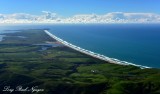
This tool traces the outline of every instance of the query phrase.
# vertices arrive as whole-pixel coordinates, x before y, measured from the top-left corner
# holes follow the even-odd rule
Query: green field
[[[30,29],[28,30],[19,30],[24,32],[8,33],[2,35],[6,35],[0,43],[0,94],[9,94],[10,92],[3,91],[5,86],[10,86],[11,88],[15,88],[18,86],[23,86],[23,88],[31,88],[37,85],[39,89],[44,89],[44,91],[34,92],[32,93],[42,94],[160,94],[160,69],[141,69],[137,67],[133,66],[125,66],[113,64],[100,60],[94,58],[81,53],[71,49],[61,44],[57,43],[57,41],[51,38],[46,34],[45,34],[43,30]],[[29,94],[33,91],[13,91],[12,94]],[[51,47],[53,45],[58,45],[58,46]],[[47,43],[51,41],[53,43]]]

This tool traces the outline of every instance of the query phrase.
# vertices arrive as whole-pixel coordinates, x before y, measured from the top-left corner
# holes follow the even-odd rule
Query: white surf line
[[[114,58],[110,58],[106,56],[96,53],[93,52],[79,47],[67,42],[67,41],[62,40],[62,39],[57,37],[49,32],[48,30],[44,30],[45,33],[54,39],[68,47],[80,52],[90,56],[94,57],[98,59],[103,60],[110,63],[122,65],[131,65],[139,67],[142,69],[147,68],[152,68],[150,67],[139,65],[132,63],[124,61],[120,61],[120,60]]]

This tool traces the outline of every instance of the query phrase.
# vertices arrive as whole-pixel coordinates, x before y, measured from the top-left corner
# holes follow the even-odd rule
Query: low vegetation
[[[113,64],[100,60],[94,58],[81,53],[62,45],[52,47],[51,45],[35,45],[38,44],[43,44],[49,41],[53,44],[57,44],[56,40],[51,38],[42,31],[44,30],[37,30],[32,29],[28,30],[19,30],[23,32],[7,33],[2,35],[7,35],[0,43],[0,94],[7,94],[10,92],[4,92],[3,90],[5,86],[10,86],[11,88],[15,88],[18,86],[28,87],[30,88],[36,86],[45,90],[41,92],[34,92],[32,93],[45,94],[160,94],[160,69],[141,69],[137,67],[133,66],[125,66]],[[28,94],[32,91],[24,92],[15,91],[11,93],[20,94]],[[42,49],[45,47],[47,49]],[[22,36],[24,37],[17,37]]]

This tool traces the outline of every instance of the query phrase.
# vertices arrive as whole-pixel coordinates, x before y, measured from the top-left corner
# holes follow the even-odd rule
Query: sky
[[[139,23],[146,22],[148,23],[153,22],[160,23],[160,0],[1,0],[0,3],[0,23]]]
[[[65,17],[71,16],[77,14],[89,14],[93,13],[98,14],[104,14],[110,12],[129,12],[148,13],[160,13],[160,0],[1,0],[0,3],[0,13],[3,14],[20,13],[39,14],[42,12],[40,11],[47,11],[56,12],[56,13]]]

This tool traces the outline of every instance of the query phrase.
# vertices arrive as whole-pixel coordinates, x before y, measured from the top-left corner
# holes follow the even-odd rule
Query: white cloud
[[[43,14],[41,15],[33,15],[24,13],[6,14],[0,14],[0,23],[160,23],[160,16],[159,14],[149,13],[130,13],[116,12],[108,13],[103,15],[91,14],[75,15],[71,17],[65,18],[63,18],[59,16],[55,13],[53,13],[49,11],[42,11]]]
[[[44,14],[44,19],[48,19],[52,20],[57,18],[58,17],[56,13],[53,13],[49,11],[42,11],[45,15]]]

